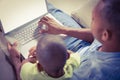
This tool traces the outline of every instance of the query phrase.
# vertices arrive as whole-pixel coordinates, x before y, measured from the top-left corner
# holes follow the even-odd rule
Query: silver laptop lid
[[[33,20],[47,13],[48,13],[46,4],[46,0],[0,0],[0,19],[3,27],[4,33],[7,33],[21,26],[21,25],[25,25],[24,24]]]

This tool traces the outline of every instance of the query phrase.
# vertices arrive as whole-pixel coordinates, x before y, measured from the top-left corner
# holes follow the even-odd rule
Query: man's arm
[[[64,28],[64,32],[63,30],[64,34],[77,38],[90,42],[91,42],[95,39],[94,38],[92,34],[90,29],[83,29],[79,28],[81,29],[77,28],[79,29],[70,28],[66,28],[65,30]]]
[[[59,24],[54,20],[48,17],[44,17],[39,21],[39,25],[44,24],[48,27],[46,30],[42,30],[41,28],[40,33],[44,33],[57,34],[64,34],[74,37],[87,41],[92,42],[94,39],[90,29],[86,29],[76,28],[77,29],[66,27],[64,26]]]

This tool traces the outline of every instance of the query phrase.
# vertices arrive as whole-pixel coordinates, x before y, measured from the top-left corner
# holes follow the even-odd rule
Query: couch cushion
[[[2,35],[0,31],[0,80],[16,80],[15,70],[14,69],[10,61],[10,58],[7,56],[9,56],[6,45],[5,46],[6,42],[4,39],[3,35]]]
[[[91,23],[92,16],[92,12],[94,8],[98,2],[100,0],[89,0],[78,9],[73,11],[72,10],[71,17],[72,15],[73,19],[77,20],[75,21],[77,22],[83,26],[86,27],[90,27]]]

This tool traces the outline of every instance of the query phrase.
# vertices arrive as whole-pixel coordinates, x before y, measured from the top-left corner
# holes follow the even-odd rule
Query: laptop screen
[[[31,21],[41,16],[42,15],[46,14],[47,12],[46,0],[0,0],[0,19],[5,33],[7,33],[25,24],[26,23]]]

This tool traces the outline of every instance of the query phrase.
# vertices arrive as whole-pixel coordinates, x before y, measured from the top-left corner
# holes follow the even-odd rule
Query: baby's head
[[[69,55],[68,55],[66,47],[63,41],[59,36],[46,34],[44,35],[40,38],[40,39],[38,43],[36,53],[37,51],[37,58],[39,62],[42,66],[44,70],[45,72],[46,70],[46,73],[50,74],[54,73],[52,74],[56,74],[59,73],[63,71],[63,68]]]

